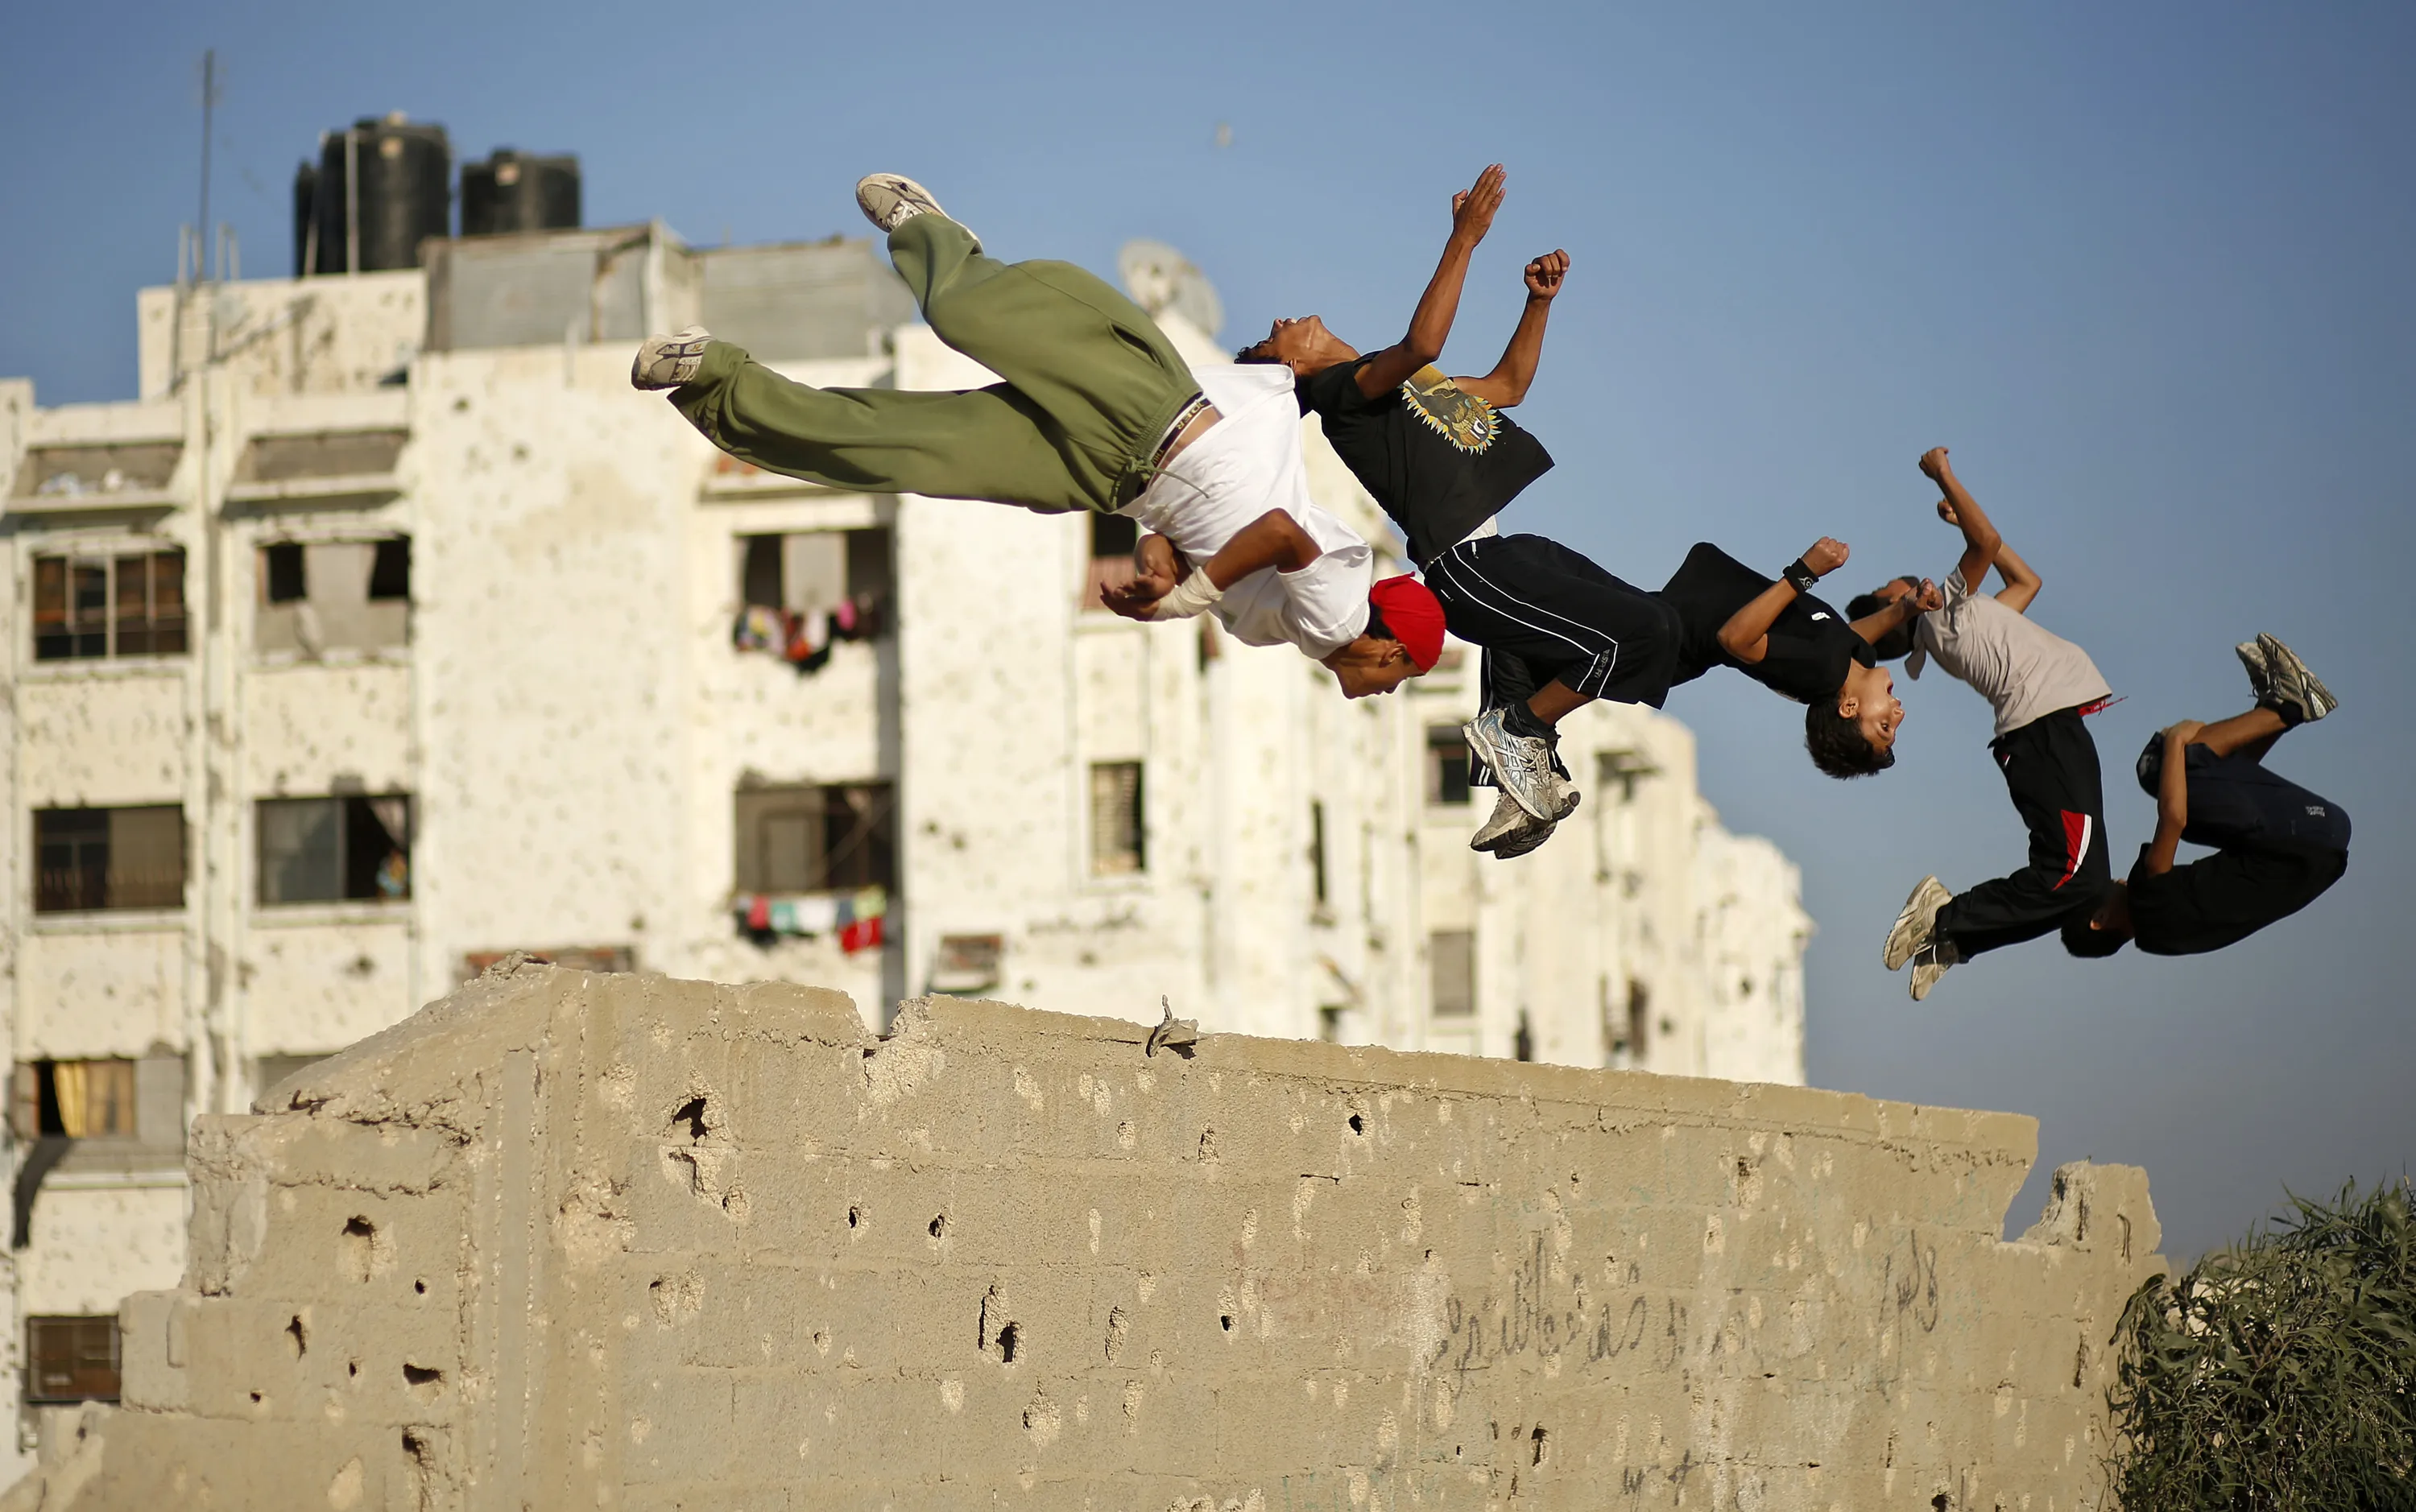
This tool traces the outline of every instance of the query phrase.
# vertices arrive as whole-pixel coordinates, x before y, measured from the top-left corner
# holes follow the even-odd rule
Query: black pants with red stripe
[[[2028,862],[2021,870],[1960,892],[1940,912],[1936,930],[1964,957],[2054,933],[2071,914],[2094,910],[2111,885],[2109,856],[2103,822],[2102,775],[2095,743],[2076,708],[2048,713],[1996,739],[1989,746],[2030,835]]]

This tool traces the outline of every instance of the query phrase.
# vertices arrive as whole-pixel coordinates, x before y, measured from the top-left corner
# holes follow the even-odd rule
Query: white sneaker
[[[1539,820],[1526,812],[1506,791],[1500,793],[1493,814],[1471,840],[1471,849],[1492,854],[1498,860],[1508,860],[1531,852],[1548,841],[1560,821],[1575,812],[1582,794],[1563,786],[1562,798],[1552,820]]]
[[[1913,957],[1913,967],[1910,983],[1910,995],[1914,1001],[1925,1000],[1945,971],[1960,962],[1959,954],[1951,941],[1937,940],[1926,946]]]
[[[665,390],[678,387],[692,382],[700,368],[702,353],[713,338],[702,326],[690,326],[674,334],[648,337],[638,351],[631,368],[631,386],[643,391]]]
[[[1542,740],[1516,735],[1506,730],[1502,709],[1485,711],[1463,726],[1463,736],[1473,756],[1491,771],[1502,791],[1537,820],[1554,822],[1558,801],[1549,748]]]
[[[856,200],[867,218],[884,232],[893,232],[911,217],[925,214],[947,216],[929,192],[911,178],[892,173],[870,173],[860,179],[856,187]]]
[[[1955,896],[1933,875],[1917,883],[1884,942],[1882,963],[1891,971],[1898,969],[1932,944],[1937,913]]]
[[[2301,715],[2302,722],[2314,723],[2337,709],[2338,701],[2288,646],[2270,635],[2259,633],[2257,643],[2264,652],[2270,674],[2269,698],[2288,705]]]

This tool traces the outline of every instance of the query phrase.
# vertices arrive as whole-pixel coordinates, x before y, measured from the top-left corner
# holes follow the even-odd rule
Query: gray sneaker
[[[2248,676],[2254,699],[2260,704],[2273,696],[2272,671],[2266,655],[2261,646],[2253,640],[2236,645],[2235,651]]]
[[[2319,720],[2338,708],[2338,701],[2290,649],[2271,635],[2260,633],[2256,640],[2265,655],[2271,677],[2269,700],[2284,704],[2299,713],[2302,722],[2310,723]]]
[[[1516,735],[1506,730],[1503,710],[1492,709],[1463,725],[1463,736],[1474,757],[1492,772],[1502,792],[1536,819],[1554,823],[1558,804],[1557,777],[1552,769],[1549,747],[1542,740]]]
[[[946,214],[929,191],[911,178],[892,173],[870,173],[860,179],[856,187],[856,201],[869,221],[885,232],[893,232],[907,220],[920,215],[932,214],[946,218]]]
[[[1914,1001],[1922,1001],[1927,996],[1946,970],[1961,962],[1959,954],[1951,941],[1935,940],[1912,957],[1913,966],[1910,983],[1910,995]]]
[[[631,368],[631,386],[642,391],[669,390],[691,382],[698,372],[704,350],[714,337],[701,326],[690,326],[674,334],[648,337],[638,351]]]
[[[1558,823],[1577,810],[1582,794],[1561,784],[1562,798],[1552,820],[1539,820],[1525,812],[1507,792],[1500,793],[1493,814],[1471,840],[1471,849],[1491,854],[1498,860],[1509,860],[1536,849],[1549,838]]]
[[[1912,891],[1884,942],[1882,957],[1884,966],[1891,971],[1902,968],[1906,963],[1932,945],[1936,915],[1955,896],[1933,876],[1925,876]]]

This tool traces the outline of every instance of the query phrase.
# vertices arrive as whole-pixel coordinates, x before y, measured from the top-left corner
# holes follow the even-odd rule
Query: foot
[[[706,347],[713,338],[701,326],[690,326],[674,334],[648,337],[639,350],[631,368],[631,386],[645,391],[674,389],[694,381]]]
[[[2337,700],[2288,647],[2270,635],[2260,633],[2256,640],[2265,654],[2272,682],[2265,701],[2280,704],[2304,723],[2318,721],[2337,708]]]
[[[1549,748],[1542,740],[1516,735],[1507,730],[1501,709],[1485,711],[1462,726],[1464,738],[1475,758],[1487,766],[1504,793],[1535,819],[1555,823],[1559,798]]]
[[[1924,1001],[1944,972],[1961,960],[1952,941],[1935,940],[1912,957],[1913,967],[1910,983],[1910,995],[1914,1001]]]
[[[1932,875],[1924,878],[1911,892],[1883,945],[1882,963],[1888,970],[1897,970],[1933,942],[1936,916],[1954,895]]]
[[[895,173],[871,173],[860,179],[856,187],[856,200],[866,217],[884,232],[893,232],[907,220],[920,215],[932,214],[947,218],[944,211],[924,187],[912,179]]]
[[[2272,672],[2264,649],[2255,640],[2236,645],[2235,652],[2246,672],[2251,684],[2254,700],[2261,704],[2272,696]]]
[[[1576,810],[1582,794],[1563,785],[1554,818],[1542,821],[1526,813],[1507,792],[1500,793],[1493,814],[1471,840],[1471,848],[1504,860],[1530,853],[1547,841],[1559,822]]]

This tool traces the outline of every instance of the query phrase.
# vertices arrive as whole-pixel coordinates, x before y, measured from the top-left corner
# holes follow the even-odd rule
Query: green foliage
[[[2295,1212],[2202,1260],[2181,1278],[2152,1277],[2129,1300],[2116,1333],[2120,1370],[2108,1399],[2122,1448],[2112,1472],[2122,1506],[2130,1512],[2399,1512],[2416,1507],[2416,1223],[2411,1223],[2409,1184],[2404,1179],[2359,1197],[2352,1182],[2330,1204],[2290,1198]]]

